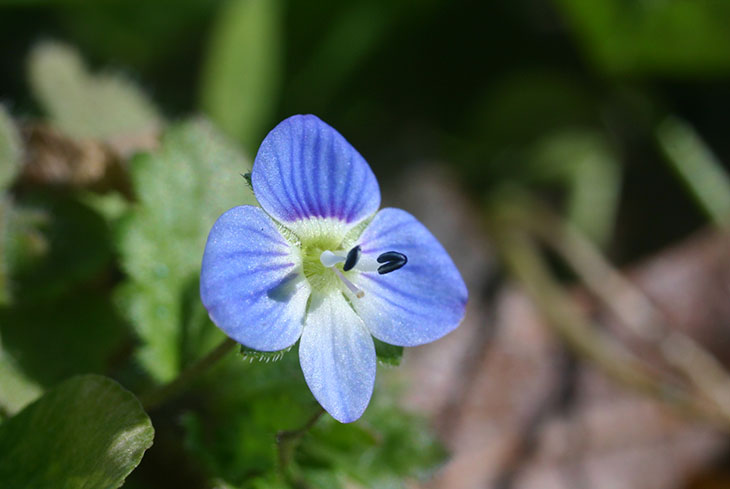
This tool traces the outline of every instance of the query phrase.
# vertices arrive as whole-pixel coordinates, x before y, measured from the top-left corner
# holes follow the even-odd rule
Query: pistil
[[[346,287],[358,298],[364,297],[364,292],[356,286],[348,279],[344,275],[340,270],[335,267],[338,263],[344,262],[343,270],[348,271],[357,265],[361,254],[360,251],[360,246],[358,245],[351,249],[345,256],[328,250],[323,251],[320,256],[320,261],[323,266],[333,269],[335,273]]]
[[[364,298],[365,293],[346,278],[342,272],[335,268],[335,272],[342,281],[352,293],[356,295],[357,298]]]
[[[326,268],[331,268],[338,263],[346,261],[346,257],[335,253],[329,250],[326,250],[321,253],[320,257],[320,261]]]

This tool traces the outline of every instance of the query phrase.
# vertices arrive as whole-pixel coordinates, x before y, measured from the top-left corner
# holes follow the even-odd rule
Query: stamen
[[[392,272],[401,268],[407,263],[407,258],[404,254],[394,251],[388,251],[378,256],[377,261],[379,263],[384,263],[377,270],[379,274],[383,275]]]
[[[336,264],[345,261],[345,257],[336,254],[328,250],[326,250],[321,253],[320,258],[320,262],[327,268],[331,268]]]
[[[357,265],[361,255],[361,249],[360,245],[357,245],[351,249],[348,253],[343,267],[343,271],[348,271]]]
[[[357,298],[364,298],[365,293],[346,278],[339,270],[335,268],[334,270],[338,276],[353,294],[355,294]]]

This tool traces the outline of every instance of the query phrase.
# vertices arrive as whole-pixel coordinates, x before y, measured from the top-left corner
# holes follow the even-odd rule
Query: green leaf
[[[153,153],[139,155],[131,161],[130,172],[138,202],[120,224],[118,236],[123,268],[130,277],[118,293],[119,303],[142,341],[138,356],[141,363],[157,381],[170,380],[190,361],[215,346],[222,339],[222,333],[211,324],[199,300],[198,281],[201,261],[208,232],[219,215],[233,206],[256,203],[252,193],[239,174],[250,171],[250,163],[240,155],[236,148],[204,121],[192,121],[172,127],[164,134],[159,150]]]
[[[374,338],[376,354],[378,360],[382,365],[391,366],[397,366],[401,364],[404,348],[401,346],[390,345]]]
[[[442,445],[435,437],[424,418],[405,412],[386,397],[391,393],[381,390],[376,392],[373,401],[366,411],[361,421],[349,424],[341,424],[326,415],[302,440],[296,454],[297,463],[307,478],[320,476],[325,468],[339,479],[340,487],[356,486],[386,488],[402,488],[406,479],[424,479],[431,475],[445,461],[447,453]]]
[[[116,222],[124,216],[128,212],[130,203],[127,199],[117,192],[98,193],[91,191],[83,191],[78,193],[79,201],[103,217],[106,221],[111,223]]]
[[[278,0],[229,0],[221,8],[213,29],[202,77],[201,103],[204,110],[225,132],[241,141],[251,151],[255,149],[269,123],[277,103],[281,72],[282,8]]]
[[[90,74],[77,51],[67,45],[51,42],[44,42],[37,45],[30,54],[28,63],[29,81],[36,97],[54,124],[73,137],[112,140],[157,131],[162,124],[162,119],[157,110],[142,92],[129,80],[119,74]]]
[[[219,368],[211,372],[196,398],[206,399],[194,412],[188,412],[184,419],[186,446],[195,460],[200,461],[211,479],[220,478],[234,487],[255,488],[279,487],[274,483],[277,470],[276,434],[281,430],[292,430],[302,427],[317,410],[317,405],[307,387],[300,370],[296,348],[276,363],[249,363],[234,355],[226,358]],[[392,399],[393,392],[383,388],[381,379],[372,400],[361,421],[343,425],[326,414],[320,418],[312,430],[301,438],[294,453],[293,472],[301,476],[312,487],[322,488],[365,487],[403,487],[405,479],[427,477],[442,464],[446,453],[422,418],[402,411]]]
[[[295,346],[291,352],[275,363],[249,362],[236,355],[227,356],[201,383],[201,389],[195,397],[207,400],[185,416],[186,447],[193,458],[201,463],[211,479],[220,478],[235,487],[269,487],[263,482],[275,473],[277,457],[275,439],[278,431],[296,429],[305,423],[317,409],[317,405],[305,383],[299,364]],[[265,476],[256,484],[251,483],[251,478],[260,475]]]
[[[20,136],[11,117],[4,107],[0,105],[0,190],[6,187],[13,181],[21,163],[22,149]]]
[[[72,378],[62,383],[0,426],[0,486],[9,488],[62,489],[91,488],[108,489],[120,487],[127,476],[139,463],[146,449],[151,446],[154,434],[150,420],[135,397],[113,380],[98,375],[85,375]]]

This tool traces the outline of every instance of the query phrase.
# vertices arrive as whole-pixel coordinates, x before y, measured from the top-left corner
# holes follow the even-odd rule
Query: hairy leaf
[[[143,366],[159,381],[168,380],[175,376],[186,363],[208,350],[223,337],[221,332],[211,324],[199,300],[198,281],[201,260],[208,232],[219,215],[233,206],[255,203],[253,194],[239,175],[250,169],[250,163],[240,155],[237,149],[205,122],[191,121],[172,127],[165,133],[160,149],[153,153],[139,155],[132,160],[130,170],[137,202],[120,224],[119,241],[123,267],[129,278],[119,292],[119,302],[142,341],[138,356]]]
[[[236,355],[231,355],[207,378],[200,396],[207,401],[197,411],[187,413],[183,423],[186,429],[186,446],[196,460],[200,460],[211,478],[220,478],[237,488],[257,475],[275,474],[277,455],[275,442],[277,431],[295,429],[303,424],[318,408],[304,381],[295,347],[279,361],[274,363],[250,362]]]
[[[149,100],[131,81],[119,74],[90,74],[80,55],[73,48],[59,43],[43,42],[36,46],[30,54],[28,65],[30,83],[36,97],[54,124],[72,136],[79,138],[97,138],[111,140],[157,131],[162,123],[162,118]]]
[[[298,450],[297,459],[306,479],[313,482],[326,475],[330,480],[331,487],[343,488],[352,486],[353,482],[364,487],[395,488],[405,488],[407,479],[423,479],[429,476],[445,461],[447,452],[433,434],[424,419],[406,412],[382,396],[385,392],[376,392],[373,404],[368,407],[360,423],[341,424],[329,417],[322,419],[308,435],[303,438]],[[323,487],[321,481],[316,487]]]
[[[302,427],[319,408],[302,378],[296,347],[276,363],[247,362],[236,356],[228,357],[219,369],[209,375],[203,392],[198,395],[207,401],[196,412],[188,412],[183,423],[186,429],[186,445],[196,460],[201,461],[212,479],[219,478],[232,486],[246,489],[277,487],[277,456],[276,435],[282,430],[295,430]],[[358,485],[364,487],[402,488],[409,478],[422,478],[429,475],[443,463],[446,453],[422,418],[406,413],[386,397],[393,395],[386,389],[377,389],[371,404],[360,421],[343,425],[325,413],[297,443],[290,470],[310,487],[339,489]]]

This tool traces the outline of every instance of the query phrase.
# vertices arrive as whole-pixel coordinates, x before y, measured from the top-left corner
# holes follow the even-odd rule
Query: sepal
[[[381,341],[375,338],[373,338],[375,345],[375,349],[378,362],[381,365],[389,367],[395,367],[400,365],[403,357],[404,347],[389,344]]]
[[[293,345],[282,350],[272,352],[255,350],[240,344],[240,349],[239,353],[243,359],[249,361],[250,363],[259,362],[269,363],[270,362],[276,362],[280,360],[291,350]]]

